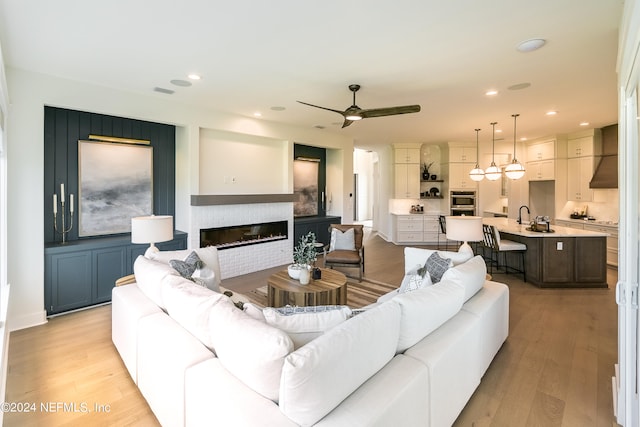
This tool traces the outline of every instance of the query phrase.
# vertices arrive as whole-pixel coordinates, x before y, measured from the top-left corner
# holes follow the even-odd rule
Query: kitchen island
[[[483,223],[496,226],[502,238],[523,243],[528,247],[525,255],[526,277],[528,282],[540,287],[606,287],[607,265],[606,258],[607,252],[606,243],[607,233],[551,225],[552,233],[528,231],[529,224],[518,224],[514,219],[500,218],[483,218]],[[507,254],[507,265],[518,265],[518,257],[514,254]]]

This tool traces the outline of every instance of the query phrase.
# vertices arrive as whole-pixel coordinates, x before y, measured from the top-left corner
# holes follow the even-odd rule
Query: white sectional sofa
[[[394,291],[360,312],[322,330],[322,313],[312,313],[301,322],[308,327],[308,319],[313,318],[317,336],[302,344],[291,339],[291,330],[283,330],[263,318],[261,309],[248,305],[254,312],[240,310],[225,296],[182,277],[165,263],[139,257],[134,266],[136,283],[113,288],[112,303],[113,341],[134,381],[163,426],[383,426],[397,425],[443,427],[453,423],[476,388],[489,365],[508,335],[509,295],[507,285],[485,280],[486,269],[480,256],[461,263],[457,253],[441,253],[458,260],[459,264],[447,270],[440,283],[409,292]],[[405,248],[405,272],[410,273],[434,252],[426,249]],[[200,249],[202,259],[218,261]]]

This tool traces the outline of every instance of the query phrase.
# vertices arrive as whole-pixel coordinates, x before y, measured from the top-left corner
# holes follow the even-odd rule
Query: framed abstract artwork
[[[293,170],[294,184],[294,217],[307,216],[313,216],[318,215],[318,179],[319,163],[314,161],[300,160],[294,160]]]
[[[78,140],[79,199],[78,232],[80,237],[126,233],[131,231],[131,218],[153,214],[153,148],[149,145],[141,145]]]

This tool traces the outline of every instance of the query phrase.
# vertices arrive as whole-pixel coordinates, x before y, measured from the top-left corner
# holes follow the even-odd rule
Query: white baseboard
[[[20,316],[11,316],[8,320],[7,325],[10,331],[15,331],[35,326],[41,325],[47,323],[47,316],[46,309],[38,312],[25,314]]]

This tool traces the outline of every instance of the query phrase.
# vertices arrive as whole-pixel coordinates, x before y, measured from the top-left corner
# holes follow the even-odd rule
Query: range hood
[[[600,158],[600,161],[589,184],[589,188],[598,189],[605,189],[618,188],[618,154],[613,154],[611,155],[605,155]]]
[[[598,189],[607,189],[618,188],[618,124],[602,127],[602,143],[603,153],[596,168],[593,176],[589,184],[589,188]]]

